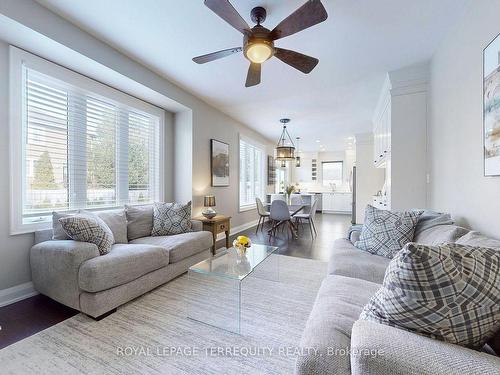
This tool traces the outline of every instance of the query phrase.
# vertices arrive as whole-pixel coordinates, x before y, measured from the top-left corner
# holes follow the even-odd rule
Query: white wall
[[[55,58],[55,51],[45,47],[47,40],[51,40],[55,48],[66,48],[99,64],[148,88],[160,96],[172,99],[183,110],[172,119],[175,123],[175,129],[168,132],[170,140],[183,138],[183,142],[189,142],[188,130],[179,128],[180,124],[186,124],[186,118],[192,117],[192,143],[181,149],[168,149],[165,157],[167,162],[165,168],[168,197],[178,197],[183,200],[193,198],[193,212],[196,216],[201,210],[202,196],[211,193],[217,196],[218,211],[232,217],[232,227],[238,226],[256,220],[256,210],[239,213],[238,208],[238,134],[241,133],[265,145],[270,154],[274,143],[263,137],[162,77],[117,51],[31,0],[20,1],[6,0],[0,2],[0,33],[7,31],[5,38],[16,38],[8,28],[13,25],[24,34],[15,41],[18,46],[48,59]],[[28,254],[33,242],[33,234],[10,236],[8,232],[9,225],[8,208],[9,199],[8,138],[8,52],[7,45],[0,39],[0,217],[0,290],[31,281]],[[229,188],[210,188],[210,138],[215,138],[230,143],[231,178]],[[180,175],[184,175],[181,184],[171,180]],[[192,165],[191,179],[184,172]]]
[[[500,239],[500,198],[500,177],[483,177],[482,117],[482,49],[500,32],[500,1],[496,0],[469,1],[463,16],[449,33],[434,56],[431,65],[431,84],[429,141],[429,165],[430,173],[429,200],[432,207],[439,210],[448,211],[461,223]]]
[[[9,223],[9,204],[10,200],[9,191],[9,137],[8,114],[9,98],[8,100],[9,88],[8,84],[9,60],[8,45],[0,41],[0,244],[0,290],[12,286],[27,282],[31,279],[29,267],[28,252],[33,242],[33,234],[9,236],[10,221]]]

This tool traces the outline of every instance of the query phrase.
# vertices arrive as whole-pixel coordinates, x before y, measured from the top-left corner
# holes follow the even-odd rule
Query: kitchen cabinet
[[[350,214],[352,210],[352,194],[348,192],[335,192],[331,193],[322,193],[322,211],[325,213],[343,213]]]
[[[374,136],[374,165],[377,167],[384,167],[387,159],[390,158],[391,148],[391,99],[390,95],[386,95],[382,102],[382,104],[374,120],[374,126],[373,130]]]
[[[384,200],[373,202],[379,207],[399,211],[407,210],[413,207],[425,207],[427,202],[427,179],[428,167],[426,149],[428,140],[427,127],[428,114],[427,109],[428,100],[427,95],[429,76],[429,63],[420,63],[393,71],[388,72],[373,118],[373,165],[378,168],[385,168],[385,183],[382,189]]]

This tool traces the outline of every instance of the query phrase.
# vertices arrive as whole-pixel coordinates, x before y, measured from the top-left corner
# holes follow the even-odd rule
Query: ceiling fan
[[[294,12],[282,21],[272,31],[261,25],[266,17],[266,10],[262,7],[256,7],[251,10],[251,20],[257,24],[251,29],[245,21],[228,0],[205,0],[204,4],[221,18],[243,34],[243,47],[236,47],[215,52],[193,58],[194,63],[202,64],[222,58],[243,51],[244,56],[250,61],[245,87],[258,85],[261,80],[261,64],[273,56],[278,58],[285,63],[306,74],[310,73],[318,63],[318,59],[290,50],[274,47],[274,41],[301,31],[326,20],[328,16],[327,12],[320,0],[309,0]]]

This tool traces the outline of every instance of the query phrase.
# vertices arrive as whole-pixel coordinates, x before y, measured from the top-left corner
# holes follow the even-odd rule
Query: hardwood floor
[[[298,239],[293,239],[289,232],[283,231],[278,231],[276,237],[269,237],[267,233],[268,226],[267,223],[264,229],[256,234],[255,227],[249,229],[231,237],[231,243],[236,235],[245,235],[251,238],[253,243],[270,244],[280,248],[280,254],[285,255],[306,258],[328,261],[334,239],[346,237],[351,224],[351,218],[349,215],[317,214],[315,221],[318,235],[312,240],[308,224],[304,224],[300,226]],[[218,241],[218,246],[224,246],[223,241]]]
[[[21,301],[0,308],[0,349],[34,334],[73,316],[79,313],[79,312],[42,295],[37,295]]]
[[[350,226],[350,216],[346,215],[318,214],[315,221],[318,234],[313,240],[307,225],[301,226],[298,239],[293,239],[286,231],[278,232],[276,237],[270,238],[267,234],[267,226],[256,234],[253,227],[236,235],[248,235],[254,243],[271,244],[280,248],[280,254],[284,255],[328,261],[334,239],[345,237]],[[24,338],[30,336],[77,314],[78,312],[41,295],[38,295],[13,304],[0,308],[0,349]],[[217,243],[219,247],[224,246],[224,240]],[[236,236],[231,237],[231,242]]]

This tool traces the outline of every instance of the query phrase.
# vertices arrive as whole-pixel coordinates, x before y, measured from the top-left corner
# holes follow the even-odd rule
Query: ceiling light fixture
[[[301,167],[301,160],[300,156],[296,156],[296,168]],[[297,143],[297,147],[298,153],[300,153],[300,149],[299,145],[300,137],[296,137]]]
[[[274,51],[273,45],[264,41],[258,41],[253,43],[249,42],[249,44],[245,47],[244,54],[247,59],[253,63],[261,64],[267,60],[273,55]]]
[[[284,118],[279,120],[283,125],[283,130],[276,147],[276,160],[281,161],[295,160],[295,147],[293,142],[287,130],[286,124],[291,121],[290,119]]]

